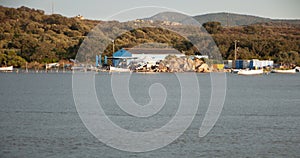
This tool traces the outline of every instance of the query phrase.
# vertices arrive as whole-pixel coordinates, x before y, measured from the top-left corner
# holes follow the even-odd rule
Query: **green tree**
[[[215,21],[211,22],[207,22],[203,24],[203,26],[207,31],[208,33],[213,34],[219,33],[222,29],[221,23],[220,22],[216,22]]]
[[[300,57],[298,52],[294,51],[291,51],[287,52],[279,52],[276,59],[276,62],[289,65],[289,64],[293,64],[297,65],[298,64],[299,66],[300,62]]]
[[[3,53],[3,50],[0,54],[0,65],[3,66],[10,66],[19,67],[23,66],[26,62],[26,60],[19,56],[17,54],[15,50],[5,50]]]

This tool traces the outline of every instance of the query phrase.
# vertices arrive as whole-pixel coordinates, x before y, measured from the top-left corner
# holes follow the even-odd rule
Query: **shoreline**
[[[121,72],[105,70],[88,70],[84,71],[72,70],[54,70],[56,69],[50,70],[37,70],[29,69],[28,71],[24,69],[16,69],[12,71],[0,71],[1,74],[11,73],[20,74],[68,74],[77,72],[87,73],[91,73],[91,72],[96,74],[99,73],[106,73],[110,74],[115,73],[113,74],[119,73],[119,74],[123,73],[127,73],[146,74],[164,74],[183,73],[193,73],[200,74],[219,73],[227,73],[236,74],[238,73],[234,73],[231,69],[227,69],[215,71],[203,72],[190,71],[172,72],[164,72],[146,71],[135,71]],[[296,71],[296,73],[272,73],[272,71],[264,71],[264,72],[262,75],[277,74],[297,74],[300,72]]]

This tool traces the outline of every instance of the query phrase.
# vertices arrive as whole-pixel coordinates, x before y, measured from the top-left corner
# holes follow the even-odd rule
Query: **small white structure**
[[[236,60],[224,60],[224,62],[225,68],[232,69],[230,68],[242,69],[251,68],[249,69],[254,69],[266,67],[272,67],[274,65],[274,61],[270,60],[257,60],[259,59],[245,60],[240,59]]]
[[[50,69],[55,67],[59,67],[60,64],[58,63],[50,63],[45,65],[46,69]]]
[[[263,60],[253,59],[250,61],[249,68],[253,69],[258,68],[268,67],[268,66],[272,67],[274,65],[274,61],[270,60]]]

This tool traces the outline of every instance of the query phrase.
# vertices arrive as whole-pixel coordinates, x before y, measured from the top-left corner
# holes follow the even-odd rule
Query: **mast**
[[[28,63],[26,61],[26,73],[28,73]]]

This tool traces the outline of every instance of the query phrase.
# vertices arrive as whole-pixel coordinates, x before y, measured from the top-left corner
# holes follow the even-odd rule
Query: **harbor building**
[[[123,48],[117,51],[118,52],[113,53],[113,66],[116,66],[120,64],[120,62],[124,62],[125,59],[127,64],[127,65],[134,60],[148,63],[150,62],[155,64],[155,63],[165,59],[168,55],[179,57],[185,57],[185,54],[182,53],[175,49],[171,48]],[[208,56],[204,55],[203,56],[199,55],[195,55],[197,56],[192,56],[193,59],[195,57],[200,58],[208,58]]]
[[[225,68],[229,69],[233,68],[234,69],[247,69],[245,68],[254,69],[266,67],[273,67],[274,65],[274,61],[270,60],[257,60],[259,59],[245,60],[240,59],[236,60],[226,60],[224,61],[225,67]]]
[[[138,60],[142,62],[149,62],[154,64],[159,61],[165,59],[165,57],[169,55],[173,55],[179,57],[184,56],[186,56],[175,49],[167,48],[123,48],[117,51],[118,52],[113,53],[113,62],[113,66],[115,66],[119,65],[120,62],[124,62],[125,59],[127,64],[127,65],[134,60]],[[118,58],[123,58],[121,59],[116,59]]]

